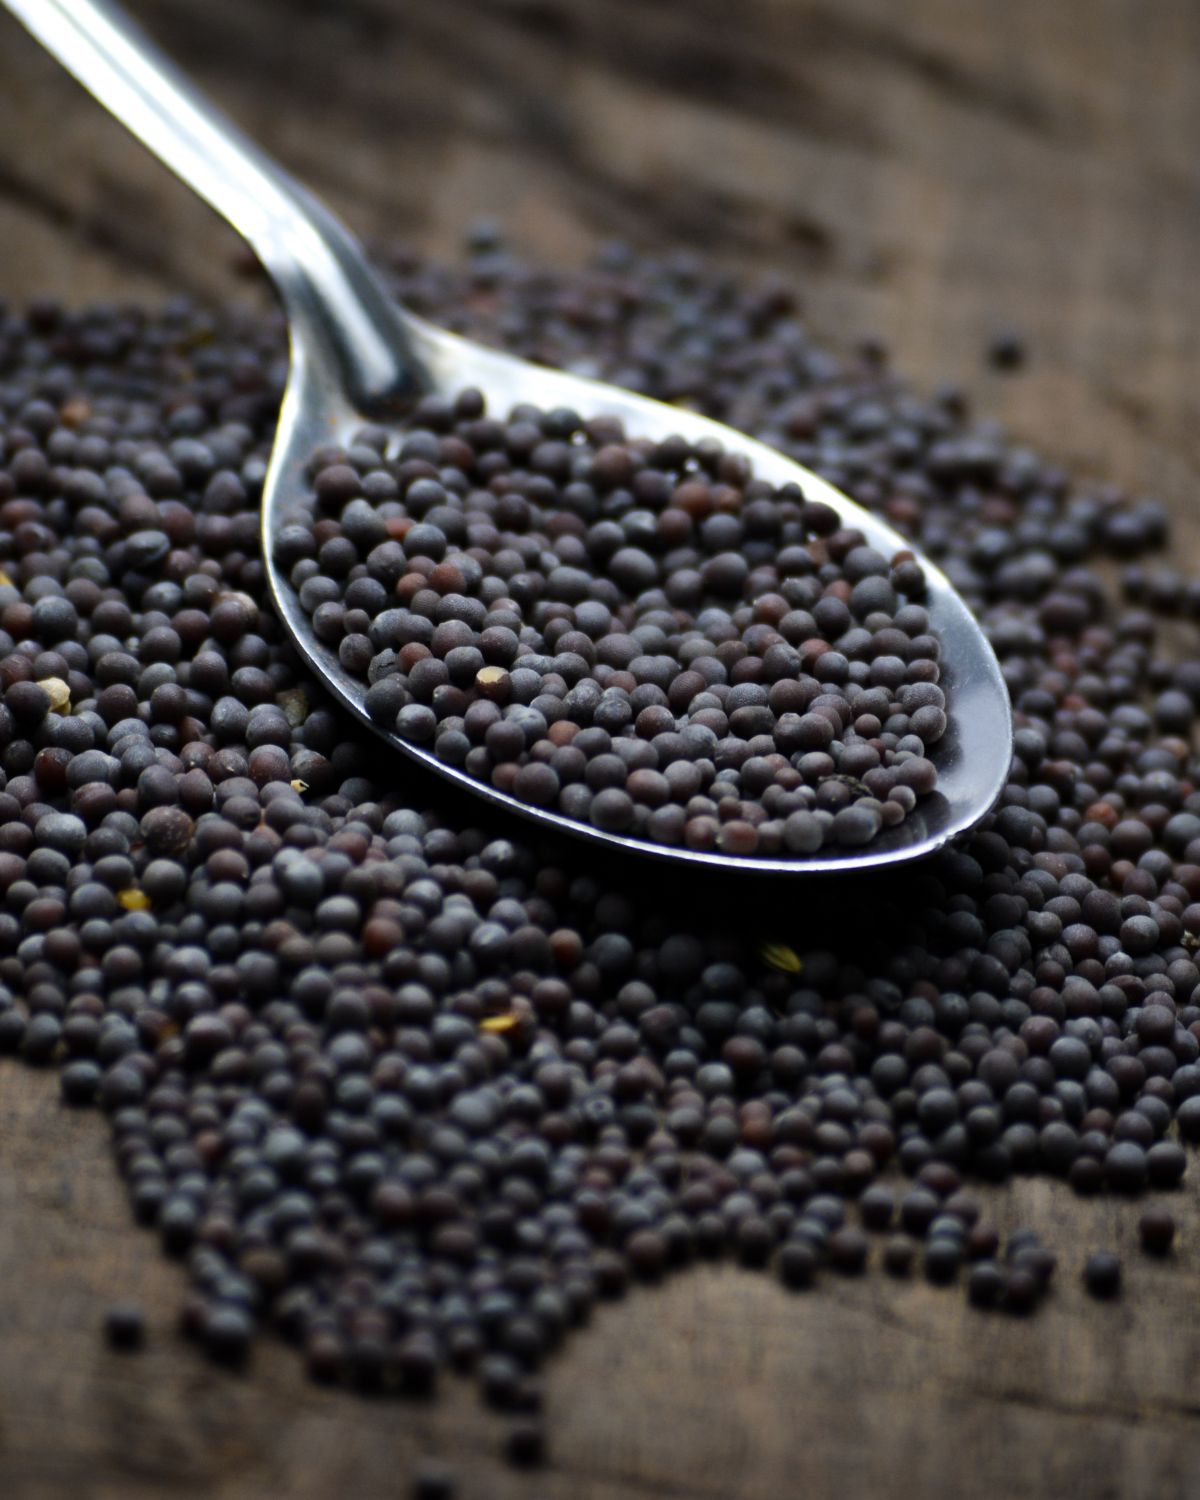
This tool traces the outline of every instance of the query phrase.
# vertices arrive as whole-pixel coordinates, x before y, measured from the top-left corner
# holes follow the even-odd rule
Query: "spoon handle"
[[[321,203],[221,114],[161,52],[113,0],[0,0],[87,90],[248,241],[271,276],[285,305],[296,358],[308,353],[336,360],[350,399],[361,402],[385,394],[406,395],[418,379],[419,361],[411,356],[410,318],[384,289],[352,235]]]

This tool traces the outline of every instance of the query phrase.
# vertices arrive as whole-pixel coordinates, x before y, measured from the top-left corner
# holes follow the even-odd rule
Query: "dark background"
[[[963,382],[978,406],[1079,473],[1159,494],[1175,511],[1183,553],[1200,551],[1196,505],[1200,347],[1200,7],[1191,0],[247,0],[137,0],[136,12],[211,94],[370,240],[401,237],[444,256],[479,215],[501,216],[523,255],[570,265],[614,234],[649,248],[685,244],[738,270],[779,269],[801,284],[811,324],[835,345],[879,334],[919,385]],[[421,1450],[457,1456],[467,1500],[788,1500],[794,1496],[1164,1497],[1200,1494],[1199,1215],[1185,1193],[1176,1266],[1151,1266],[1132,1247],[1132,1213],[1025,1182],[991,1204],[1002,1224],[1033,1223],[1062,1251],[1061,1290],[1032,1323],[980,1318],[957,1295],[870,1278],[790,1300],[768,1280],[725,1269],[693,1273],[604,1313],[550,1370],[551,1467],[531,1479],[497,1464],[498,1429],[463,1388],[430,1409],[358,1400],[306,1387],[291,1354],[265,1347],[246,1381],[209,1371],[172,1331],[183,1279],[130,1224],[98,1118],[64,1115],[50,1079],[0,1065],[0,1495],[11,1500],[404,1496],[408,1463]],[[257,295],[235,272],[236,240],[93,105],[6,17],[0,16],[0,297],[160,299],[181,289],[210,298]],[[132,1360],[104,1351],[96,1329],[107,1300],[140,1291],[152,1313],[151,1350]],[[1131,1291],[1116,1307],[1088,1303],[1076,1283],[1083,1254],[1104,1244],[1130,1251]],[[1029,364],[1015,376],[988,370],[984,351],[1002,327],[1025,335]]]

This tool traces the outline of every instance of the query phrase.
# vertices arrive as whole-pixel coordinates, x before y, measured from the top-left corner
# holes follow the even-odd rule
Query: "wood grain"
[[[1200,555],[1193,497],[1200,472],[1200,276],[1200,10],[1188,0],[686,0],[138,0],[137,13],[230,112],[373,240],[397,236],[444,255],[479,214],[502,215],[523,253],[568,264],[614,233],[649,247],[685,243],[737,269],[781,269],[803,283],[812,324],[835,344],[879,332],[919,385],[954,378],[993,416],[1077,471],[1161,494],[1177,513],[1184,552]],[[974,1313],[960,1295],[869,1276],[799,1297],[734,1269],[696,1271],[602,1311],[551,1369],[549,1466],[531,1477],[498,1463],[498,1425],[458,1383],[432,1406],[357,1400],[306,1385],[290,1352],[266,1345],[244,1379],[209,1370],[173,1330],[183,1277],[130,1222],[99,1118],[62,1109],[49,1077],[0,1065],[0,1495],[6,1500],[402,1496],[413,1457],[433,1450],[457,1464],[468,1500],[789,1500],[790,1496],[1185,1497],[1200,1493],[1200,1215],[1193,1186],[1177,1197],[1184,1243],[1169,1267],[1138,1254],[1129,1206],[1081,1201],[1039,1182],[987,1198],[1000,1222],[1038,1227],[1062,1255],[1059,1291],[1029,1323]],[[0,296],[160,298],[180,289],[211,297],[255,295],[232,273],[236,241],[94,107],[11,22],[0,24]],[[151,1347],[133,1358],[105,1350],[98,1329],[107,1302],[135,1292],[152,1314]],[[1130,1291],[1113,1307],[1088,1302],[1077,1283],[1083,1255],[1104,1245],[1126,1252]],[[982,352],[998,325],[1022,330],[1032,353],[1020,377],[987,373]]]

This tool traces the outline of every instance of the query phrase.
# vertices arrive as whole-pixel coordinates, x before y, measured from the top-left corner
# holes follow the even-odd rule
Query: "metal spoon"
[[[397,305],[371,269],[354,239],[330,212],[220,115],[115,4],[102,0],[1,0],[51,53],[121,122],[246,238],[272,278],[286,308],[292,362],[262,504],[262,551],[273,602],[299,653],[333,696],[398,751],[462,789],[534,822],[586,839],[662,860],[756,871],[812,874],[875,868],[927,855],[975,825],[991,808],[1003,787],[1013,748],[1009,703],[998,663],[978,624],[943,574],[924,559],[931,626],[940,637],[950,728],[935,750],[939,786],[904,822],[861,849],[828,848],[807,858],[745,858],[667,847],[599,830],[519,801],[437,760],[433,754],[380,730],[365,713],[363,686],[316,637],[293,589],[275,565],[273,540],[304,489],[306,460],[319,445],[344,442],[366,421],[381,422],[421,392],[480,388],[493,411],[503,413],[518,403],[620,417],[632,437],[714,439],[749,458],[757,476],[777,485],[799,483],[807,497],[830,505],[886,556],[909,545],[904,538],[815,475],[768,447],[703,417],[604,384],[533,365],[440,330]]]

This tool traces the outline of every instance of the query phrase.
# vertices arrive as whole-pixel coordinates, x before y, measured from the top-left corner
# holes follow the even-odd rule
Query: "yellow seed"
[[[13,586],[12,580],[5,570],[0,569],[0,586]]]
[[[127,911],[143,911],[149,909],[153,903],[143,890],[138,887],[128,887],[120,891],[117,898],[120,905]]]
[[[760,949],[760,956],[765,963],[779,971],[792,974],[800,974],[803,969],[802,961],[790,946],[780,943],[766,943]]]
[[[50,706],[52,711],[61,714],[68,714],[71,710],[69,685],[63,679],[56,677],[49,677],[38,681],[38,685],[46,692],[50,699]]]
[[[306,693],[301,689],[292,689],[277,695],[277,702],[291,728],[296,728],[303,724],[308,715],[310,706]]]
[[[499,704],[507,703],[512,691],[510,674],[503,666],[489,665],[481,668],[476,674],[475,683],[476,690],[485,698]]]
[[[290,781],[290,788],[301,795],[309,790],[309,783],[297,778]]]
[[[479,1030],[489,1033],[504,1033],[512,1029],[519,1023],[521,1016],[519,1012],[512,1011],[484,1018],[479,1024]]]

